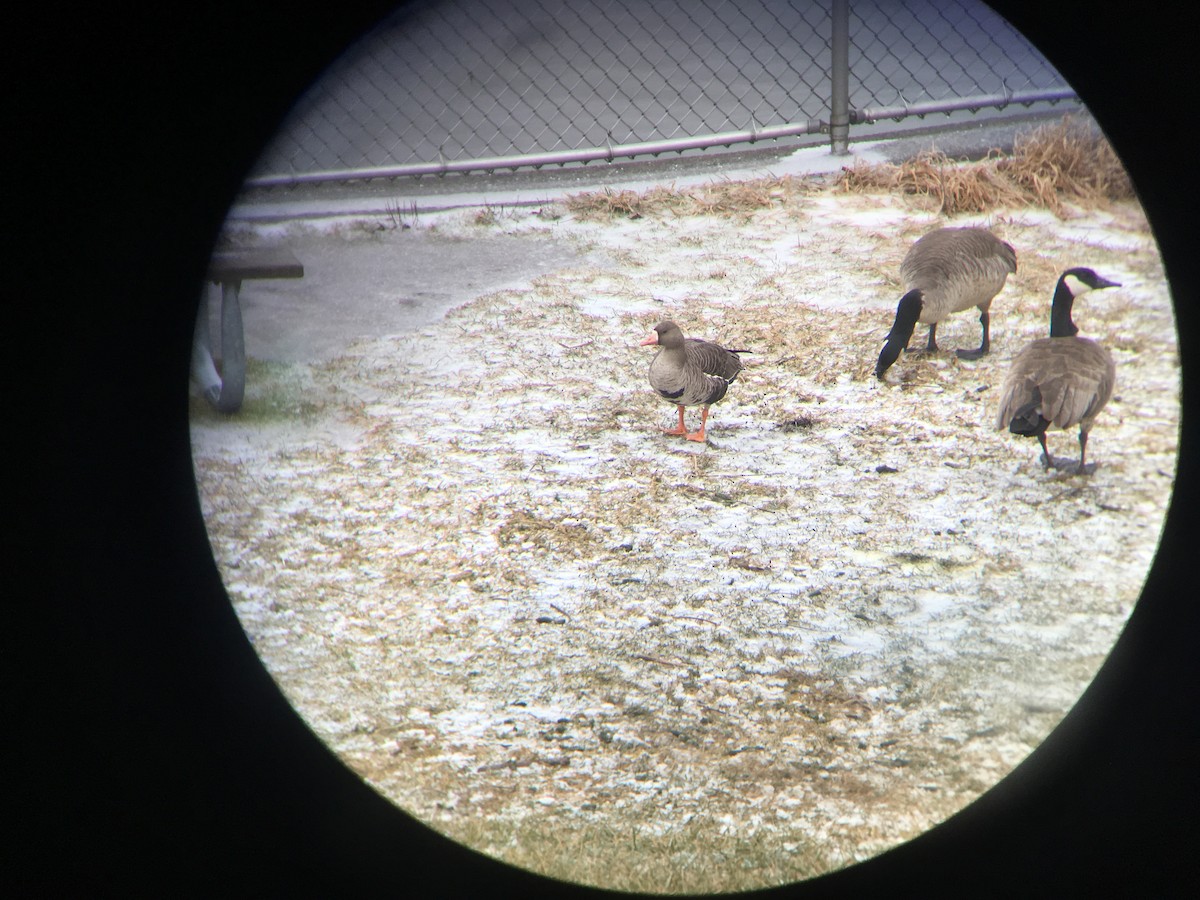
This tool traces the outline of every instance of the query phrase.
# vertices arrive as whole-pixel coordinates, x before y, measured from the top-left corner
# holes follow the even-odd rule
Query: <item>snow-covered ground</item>
[[[1178,359],[1169,292],[1153,238],[1137,205],[1121,204],[1060,220],[1042,210],[1017,209],[949,222],[898,197],[779,188],[772,206],[740,215],[661,215],[583,222],[559,205],[423,215],[412,230],[329,223],[268,227],[249,237],[317,248],[372,243],[403,263],[406,242],[550,241],[570,249],[569,262],[502,290],[484,283],[468,301],[408,331],[366,337],[319,361],[252,364],[245,411],[229,420],[193,403],[193,440],[199,488],[214,553],[246,633],[293,705],[328,746],[381,793],[431,826],[500,858],[523,863],[522,832],[560,834],[563,857],[539,857],[543,872],[572,875],[572,834],[635,821],[650,835],[691,835],[700,820],[777,846],[780,858],[816,847],[827,868],[866,858],[928,829],[996,783],[1046,737],[1082,693],[1123,629],[1155,551],[1174,476],[1180,408]],[[1090,439],[1091,478],[1041,469],[1038,444],[991,428],[1006,363],[1026,341],[1047,333],[1050,296],[1059,271],[1087,264],[1124,287],[1088,294],[1077,303],[1075,321],[1116,355],[1119,386]],[[986,224],[1017,248],[1019,268],[992,307],[992,353],[976,363],[941,355],[901,358],[881,384],[872,369],[899,296],[898,263],[916,237],[939,224]],[[692,334],[751,349],[742,375],[712,412],[706,446],[661,434],[675,416],[645,381],[653,350],[637,343],[663,317]],[[977,315],[962,312],[938,328],[943,349],[978,345]],[[324,280],[343,299],[361,289],[362,272],[351,265]],[[1078,455],[1074,433],[1053,432],[1051,452]]]

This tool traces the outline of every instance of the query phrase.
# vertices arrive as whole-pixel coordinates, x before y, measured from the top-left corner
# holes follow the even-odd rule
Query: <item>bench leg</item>
[[[216,404],[218,410],[225,413],[234,413],[241,407],[244,395],[245,377],[245,358],[243,325],[239,299],[240,281],[222,282],[221,337],[222,359],[222,383],[219,397]]]
[[[207,286],[202,288],[194,333],[194,337],[191,366],[191,376],[200,388],[202,395],[213,406],[217,405],[221,390],[221,380],[213,362],[209,321],[209,290]]]

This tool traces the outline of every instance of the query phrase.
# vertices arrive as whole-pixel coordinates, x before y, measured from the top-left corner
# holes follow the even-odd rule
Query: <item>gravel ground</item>
[[[310,288],[335,307],[368,292],[382,309],[411,297],[413,258],[460,278],[455,261],[525,244],[538,249],[533,269],[450,291],[454,305],[415,322],[382,319],[374,333],[316,354],[252,358],[245,410],[230,419],[192,403],[196,476],[214,553],[241,622],[273,677],[316,734],[375,789],[435,829],[494,856],[550,875],[611,887],[663,891],[747,888],[805,877],[870,857],[942,821],[1000,780],[1047,736],[1088,685],[1129,618],[1157,544],[1174,477],[1179,419],[1179,365],[1169,290],[1142,210],[1130,202],[1058,219],[1043,210],[1007,210],[949,221],[897,197],[799,189],[785,179],[767,207],[742,213],[582,220],[558,205],[425,215],[410,229],[386,218],[260,227],[236,239],[286,241],[308,265]],[[1053,281],[1069,265],[1088,265],[1125,286],[1081,298],[1075,321],[1117,356],[1118,388],[1089,442],[1090,478],[1041,469],[1037,444],[991,428],[1006,363],[1026,341],[1046,334]],[[940,224],[986,224],[1017,248],[1019,268],[993,306],[993,353],[975,363],[944,354],[901,359],[881,384],[871,370],[899,298],[898,264],[915,237]],[[675,416],[645,382],[652,351],[636,344],[660,318],[675,319],[687,333],[750,349],[746,370],[711,415],[706,446],[660,434]],[[977,318],[964,312],[938,328],[943,349],[978,345]],[[245,285],[248,315],[297,289],[294,283]],[[1077,454],[1074,434],[1052,433],[1051,452]]]

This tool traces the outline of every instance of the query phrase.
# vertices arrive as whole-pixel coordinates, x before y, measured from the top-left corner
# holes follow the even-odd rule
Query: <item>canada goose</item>
[[[914,243],[902,262],[900,271],[906,292],[898,304],[896,318],[877,361],[875,373],[880,380],[906,347],[918,321],[930,325],[925,352],[937,351],[936,334],[937,324],[952,313],[975,307],[979,308],[982,339],[977,350],[957,350],[957,355],[964,359],[977,359],[990,350],[989,308],[993,299],[1003,287],[1009,274],[1017,271],[1015,249],[985,229],[976,227],[939,228],[924,235]]]
[[[675,322],[663,321],[656,325],[639,346],[656,345],[660,347],[649,368],[649,383],[661,397],[677,406],[679,420],[676,429],[663,430],[665,434],[682,435],[688,440],[703,442],[707,439],[705,428],[709,406],[722,398],[743,367],[737,353],[748,352],[743,350],[729,350],[717,344],[697,338],[686,338]],[[702,406],[702,416],[699,430],[688,434],[684,422],[684,409],[688,406]]]
[[[1121,285],[1097,275],[1091,268],[1071,268],[1059,277],[1052,302],[1050,337],[1032,341],[1017,354],[1003,384],[996,423],[997,429],[1008,428],[1013,434],[1037,437],[1042,447],[1044,467],[1057,465],[1049,453],[1045,436],[1048,428],[1068,429],[1079,425],[1080,460],[1076,472],[1088,473],[1085,461],[1088,435],[1096,417],[1112,396],[1115,384],[1115,364],[1111,353],[1095,341],[1077,336],[1078,329],[1071,317],[1074,299],[1087,291]]]

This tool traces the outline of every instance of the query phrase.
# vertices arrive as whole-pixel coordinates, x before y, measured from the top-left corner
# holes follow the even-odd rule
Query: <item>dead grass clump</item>
[[[1017,137],[1011,157],[997,160],[994,167],[1043,205],[1060,214],[1064,197],[1088,206],[1095,206],[1107,200],[1123,200],[1134,198],[1133,186],[1128,174],[1112,147],[1103,135],[1077,120],[1065,118],[1060,122]]]
[[[606,187],[602,192],[588,192],[566,196],[564,203],[568,211],[583,220],[606,219],[622,216],[634,219],[643,216],[641,195],[631,190],[614,191]]]
[[[687,212],[691,214],[748,214],[758,210],[792,202],[816,189],[809,181],[788,176],[753,179],[741,182],[725,181],[709,183],[690,193],[691,205]]]
[[[993,157],[980,163],[965,163],[952,160],[940,151],[930,150],[900,165],[886,163],[873,165],[857,163],[852,167],[845,167],[834,188],[843,192],[864,192],[893,191],[925,199],[941,214],[976,213],[1007,205],[1028,205],[1028,195],[996,170]]]
[[[802,670],[794,669],[781,673],[785,679],[785,692],[791,702],[795,703],[803,716],[822,725],[832,719],[845,718],[856,720],[865,720],[871,717],[873,710],[869,702],[862,697],[829,680]]]
[[[898,175],[900,167],[890,163],[868,163],[856,159],[852,166],[843,166],[834,186],[835,191],[845,193],[870,193],[895,190],[898,186]]]
[[[649,215],[748,215],[757,210],[790,203],[816,189],[810,182],[790,176],[782,176],[739,181],[727,180],[709,183],[687,191],[669,187],[654,187],[640,193],[630,190],[588,192],[568,196],[565,202],[566,208],[580,219],[589,220],[623,217],[637,219]]]
[[[817,420],[810,416],[802,414],[775,425],[776,428],[784,432],[803,431],[809,430],[816,424]]]
[[[978,162],[956,161],[933,149],[901,164],[861,164],[845,167],[835,184],[835,191],[863,193],[893,191],[926,199],[940,214],[979,213],[1007,206],[1042,206],[1062,217],[1067,200],[1092,208],[1108,200],[1130,199],[1135,195],[1127,173],[1107,140],[1082,122],[1067,117],[1055,125],[1043,127],[1017,138],[1011,156],[994,151]]]
[[[932,151],[921,155],[901,166],[897,178],[897,186],[903,193],[929,197],[937,203],[939,213],[949,215],[984,212],[998,207],[1021,205],[1028,201],[1020,188],[1002,175],[994,165],[995,156],[974,165],[957,164],[940,151]]]
[[[531,544],[547,550],[560,550],[564,547],[590,545],[594,542],[585,525],[547,519],[523,510],[516,510],[496,532],[497,542],[502,546]]]

